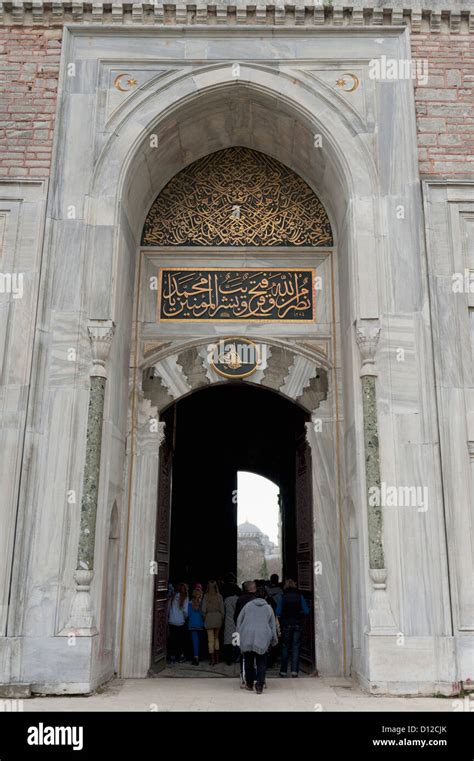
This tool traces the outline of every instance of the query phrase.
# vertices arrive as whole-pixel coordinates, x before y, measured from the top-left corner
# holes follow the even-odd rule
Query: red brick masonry
[[[62,34],[61,27],[45,27],[7,26],[0,28],[0,177],[48,177],[50,168]],[[474,174],[474,35],[418,33],[412,35],[412,49],[414,58],[428,61],[429,80],[426,87],[416,87],[416,104],[420,174],[440,177],[471,178]]]
[[[51,159],[61,47],[62,28],[0,27],[0,177],[48,177]]]
[[[421,175],[436,175],[441,177],[474,178],[474,40],[472,35],[414,34],[411,39],[413,59],[424,59],[428,61],[428,86],[416,88],[416,107],[418,134],[419,166]]]

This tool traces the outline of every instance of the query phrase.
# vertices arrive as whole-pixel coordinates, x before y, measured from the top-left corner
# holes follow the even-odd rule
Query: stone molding
[[[398,633],[395,621],[390,605],[389,598],[387,592],[387,572],[386,568],[372,569],[369,569],[369,575],[372,582],[372,594],[369,609],[369,629],[367,633],[371,635],[382,635],[393,636]]]
[[[378,321],[373,321],[373,324],[369,323],[361,323],[359,320],[356,324],[356,339],[360,352],[362,363],[360,373],[360,377],[369,376],[377,376],[377,372],[375,366],[375,358],[378,346],[380,331],[380,325]]]
[[[48,26],[69,23],[128,25],[140,24],[165,26],[173,25],[196,26],[204,25],[217,26],[263,25],[289,27],[347,27],[360,28],[367,27],[408,26],[413,33],[430,31],[434,33],[472,33],[474,29],[474,12],[470,0],[458,0],[454,3],[447,0],[428,0],[423,4],[418,0],[387,0],[381,7],[378,0],[355,0],[351,3],[343,3],[335,0],[330,4],[323,0],[298,0],[288,3],[277,0],[272,2],[236,0],[231,4],[222,2],[169,3],[164,0],[150,0],[139,2],[116,0],[109,2],[86,2],[79,0],[4,0],[0,2],[0,25]]]
[[[88,324],[88,332],[91,344],[92,366],[89,375],[107,378],[106,368],[106,364],[110,351],[113,335],[114,335],[115,325],[112,320],[90,320]]]
[[[90,591],[90,587],[94,574],[94,570],[76,570],[74,573],[75,591],[70,616],[64,629],[59,632],[57,636],[72,637],[70,636],[89,637],[96,636],[98,632],[94,616]]]

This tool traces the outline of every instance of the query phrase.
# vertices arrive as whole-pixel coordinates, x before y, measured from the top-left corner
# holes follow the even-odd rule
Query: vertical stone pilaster
[[[374,569],[384,568],[384,556],[382,530],[383,517],[381,504],[371,504],[369,497],[373,488],[380,488],[381,481],[380,476],[379,445],[376,400],[375,376],[367,375],[361,377],[362,390],[364,425],[364,446],[365,450],[367,501],[369,532],[369,568]]]
[[[150,602],[153,598],[155,588],[156,574],[149,571],[156,558],[155,540],[157,529],[157,514],[160,461],[160,448],[165,438],[165,421],[158,421],[158,409],[139,390],[134,423],[130,428],[131,447],[128,457],[133,463],[129,474],[133,499],[129,515],[128,557],[124,583],[125,596],[119,667],[120,675],[129,678],[141,678],[147,676],[150,666],[153,630],[153,622],[150,613]]]
[[[95,535],[100,467],[102,431],[106,380],[107,376],[105,366],[110,350],[114,329],[113,321],[90,321],[88,327],[89,336],[91,344],[92,360],[86,443],[86,454],[81,505],[81,524],[79,544],[77,570],[93,571]]]
[[[367,510],[368,532],[369,572],[372,583],[372,597],[369,609],[370,634],[396,634],[395,622],[390,607],[386,588],[387,576],[383,544],[383,507],[379,500],[370,499],[374,492],[380,494],[381,483],[376,386],[377,371],[375,361],[380,332],[378,320],[358,321],[356,328],[356,338],[361,357],[361,368],[360,372],[362,392]]]
[[[347,559],[346,547],[340,531],[342,518],[338,470],[342,466],[338,456],[338,437],[336,427],[341,425],[336,412],[334,375],[332,375],[327,397],[312,414],[310,423],[306,423],[306,437],[311,449],[312,470],[314,591],[315,643],[317,669],[320,673],[335,674],[344,673],[346,644],[345,568]]]
[[[115,325],[111,320],[89,321],[88,329],[91,346],[92,360],[86,441],[86,448],[81,505],[80,532],[76,570],[74,576],[76,587],[69,621],[61,634],[66,636],[72,632],[79,636],[92,636],[97,633],[91,604],[90,589],[94,573],[94,552],[100,469],[102,432],[106,382],[106,362],[109,354]]]
[[[98,488],[100,469],[101,443],[106,378],[98,376],[91,376],[86,444],[86,457],[84,470],[83,487],[81,506],[81,521],[78,554],[78,570],[92,570],[94,558],[94,545],[97,509]]]

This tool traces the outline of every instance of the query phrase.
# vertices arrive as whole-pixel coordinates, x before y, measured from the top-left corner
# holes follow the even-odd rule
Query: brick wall
[[[425,175],[434,175],[446,178],[472,178],[474,174],[474,40],[472,35],[414,34],[412,38],[412,54],[415,59],[424,59],[428,61],[428,74],[429,78],[427,86],[416,88],[416,107],[418,131],[418,143],[420,174]]]
[[[0,177],[48,177],[50,168],[61,46],[62,28],[0,27]]]
[[[50,168],[62,31],[60,27],[36,28],[26,26],[0,27],[0,177],[48,177]],[[427,87],[416,87],[416,104],[420,169],[422,175],[471,179],[474,175],[474,44],[473,35],[452,34],[412,33],[412,49],[414,58],[428,60],[429,81]]]

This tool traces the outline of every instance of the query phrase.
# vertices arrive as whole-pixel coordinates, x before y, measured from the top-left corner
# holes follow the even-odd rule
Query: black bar
[[[131,757],[136,760],[172,752],[174,747],[166,741],[175,738],[182,753],[195,747],[195,740],[205,744],[207,732],[211,732],[219,757],[227,756],[225,736],[242,757],[250,751],[253,758],[257,749],[271,757],[277,752],[327,758],[332,752],[337,759],[344,750],[359,758],[419,759],[436,759],[445,758],[470,761],[473,757],[473,715],[469,708],[474,702],[466,701],[467,710],[459,710],[453,705],[448,712],[335,712],[315,711],[304,713],[270,713],[262,711],[240,714],[195,712],[189,713],[168,712],[164,707],[152,707],[147,713],[101,712],[0,712],[0,761],[16,761],[26,758],[95,759]],[[56,735],[56,727],[71,728],[69,737],[64,731],[64,738],[76,743],[77,751],[70,745],[31,745],[28,740],[52,738],[61,740],[62,734]],[[249,699],[257,701],[266,699],[251,695]]]

